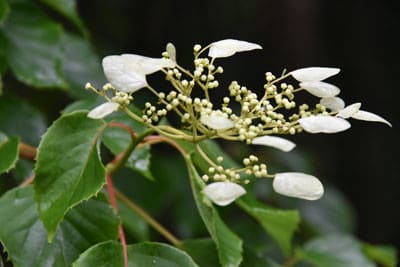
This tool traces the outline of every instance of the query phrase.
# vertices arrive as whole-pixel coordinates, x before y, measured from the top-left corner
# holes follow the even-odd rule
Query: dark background
[[[400,169],[398,161],[400,116],[395,92],[400,90],[398,83],[400,42],[398,38],[400,22],[399,8],[391,1],[368,1],[354,0],[350,1],[294,0],[275,1],[269,0],[226,1],[218,0],[188,1],[130,1],[126,0],[98,1],[78,1],[80,13],[88,27],[94,44],[101,55],[125,53],[135,53],[157,58],[167,42],[173,42],[178,49],[178,61],[185,66],[191,67],[192,45],[198,43],[203,45],[226,38],[240,39],[260,44],[265,49],[236,55],[219,61],[225,68],[224,81],[236,79],[252,88],[262,86],[265,71],[271,71],[279,75],[285,67],[289,70],[309,66],[341,67],[341,73],[330,81],[342,89],[341,97],[348,103],[363,102],[362,109],[379,114],[391,122],[393,129],[381,124],[351,120],[352,128],[344,133],[332,135],[314,135],[306,134],[294,137],[299,149],[310,155],[317,176],[327,183],[335,184],[353,204],[358,221],[356,230],[359,238],[372,243],[390,243],[400,248]]]

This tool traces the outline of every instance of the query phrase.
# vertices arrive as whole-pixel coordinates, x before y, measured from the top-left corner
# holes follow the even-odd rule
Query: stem
[[[114,172],[123,166],[128,159],[132,152],[141,141],[147,136],[154,132],[152,129],[150,129],[137,136],[136,138],[132,140],[127,149],[123,153],[120,157],[118,155],[111,163],[107,164],[106,169],[109,174]]]
[[[177,247],[181,246],[181,241],[177,238],[169,231],[165,228],[159,223],[150,215],[145,211],[138,205],[122,193],[116,190],[115,191],[115,195],[124,203],[130,208],[133,210],[158,232],[163,236],[175,246]]]
[[[19,155],[24,158],[32,160],[36,160],[35,159],[37,153],[37,149],[34,147],[23,142],[20,142],[19,147]]]
[[[216,167],[217,167],[217,163],[216,165],[206,154],[201,148],[199,144],[198,143],[195,145],[196,149],[199,153],[211,166]]]
[[[289,257],[283,264],[282,267],[290,267],[294,266],[294,264],[298,261],[296,257],[295,256],[291,256],[293,257]]]
[[[149,136],[145,138],[145,143],[150,144],[155,144],[159,143],[164,142],[169,144],[178,150],[184,158],[187,154],[186,152],[175,140],[162,136]]]
[[[112,178],[110,174],[107,174],[106,179],[107,179],[107,183],[106,185],[109,196],[110,202],[116,213],[118,213],[118,206],[112,181]],[[118,228],[118,230],[119,236],[123,251],[124,261],[124,267],[128,267],[128,260],[127,247],[124,230],[123,229],[122,222],[120,221]]]

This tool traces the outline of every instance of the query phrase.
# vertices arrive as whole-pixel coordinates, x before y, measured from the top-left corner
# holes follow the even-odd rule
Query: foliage
[[[0,0],[0,203],[0,239],[2,251],[1,266],[128,266],[270,266],[310,264],[314,266],[374,266],[375,262],[386,267],[394,267],[397,262],[395,249],[389,245],[376,246],[359,242],[352,234],[354,224],[349,204],[334,188],[326,188],[323,200],[314,203],[294,202],[290,204],[273,194],[259,195],[258,187],[273,187],[277,193],[307,199],[315,199],[322,196],[323,185],[314,176],[296,173],[280,173],[284,185],[276,183],[278,176],[271,174],[255,155],[250,155],[241,161],[228,155],[214,139],[233,140],[272,146],[285,151],[295,147],[288,140],[263,138],[272,134],[295,134],[303,131],[314,132],[341,131],[349,127],[348,118],[388,122],[377,115],[359,109],[359,105],[345,107],[335,100],[325,98],[337,96],[338,88],[320,81],[337,73],[337,69],[313,69],[313,74],[323,75],[317,80],[308,81],[310,69],[301,69],[277,78],[271,73],[266,74],[266,94],[262,101],[254,97],[250,91],[235,83],[230,86],[231,95],[245,111],[234,118],[225,97],[221,109],[210,108],[209,93],[220,85],[214,77],[224,70],[213,65],[215,58],[231,56],[236,53],[262,48],[256,44],[234,40],[224,40],[205,47],[194,45],[195,71],[191,73],[177,65],[174,45],[168,44],[162,58],[155,59],[139,56],[109,57],[104,69],[110,83],[98,90],[105,80],[101,71],[100,59],[89,40],[88,31],[78,14],[75,0]],[[301,89],[324,99],[314,110],[303,106],[297,115],[286,121],[277,110],[294,108],[292,95],[295,91],[281,84],[279,91],[276,87],[278,80],[290,77],[300,82]],[[145,76],[156,71],[163,72],[176,90],[188,95],[163,96],[148,84]],[[145,86],[158,97],[156,105],[164,105],[165,109],[150,103],[136,107],[132,103],[132,93]],[[56,106],[60,116],[54,119],[51,109],[35,97],[36,93],[57,103],[69,102],[67,107]],[[188,96],[195,85],[200,87],[205,96],[200,105]],[[209,192],[205,189],[214,183],[234,190],[233,195],[225,196],[226,191]],[[175,128],[175,121],[168,122],[170,110],[175,110],[185,129]],[[112,72],[116,64],[131,73],[128,79],[120,70]],[[265,123],[265,127],[251,127],[256,123],[251,116]],[[275,103],[277,108],[263,107],[267,100]],[[207,62],[201,55],[208,49],[211,60]],[[180,77],[186,75],[193,78],[193,84]],[[262,116],[268,109],[274,120]],[[154,146],[165,142],[169,147]],[[221,203],[232,206],[220,208]],[[276,127],[282,123],[288,127]]]

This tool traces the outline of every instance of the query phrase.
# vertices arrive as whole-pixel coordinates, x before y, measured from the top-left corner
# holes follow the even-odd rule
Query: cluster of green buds
[[[339,68],[312,67],[299,69],[289,72],[285,72],[277,76],[270,72],[265,72],[265,83],[263,88],[251,89],[233,80],[226,89],[220,87],[218,76],[224,72],[223,67],[216,64],[216,59],[231,56],[238,52],[262,49],[258,44],[226,38],[203,47],[197,44],[193,48],[193,70],[185,69],[177,63],[175,46],[168,44],[161,58],[152,58],[130,54],[108,56],[103,59],[103,70],[109,82],[99,91],[89,84],[85,87],[103,96],[107,101],[89,112],[88,117],[95,119],[102,118],[120,109],[136,120],[145,124],[160,134],[171,138],[180,139],[195,143],[199,153],[210,165],[209,172],[203,175],[203,180],[208,183],[203,193],[218,205],[227,205],[243,194],[246,190],[239,184],[247,184],[249,180],[241,178],[243,173],[250,174],[260,178],[274,178],[273,187],[276,192],[289,196],[312,200],[319,199],[323,193],[323,186],[316,177],[301,173],[287,173],[269,174],[266,165],[258,163],[258,158],[253,155],[243,159],[243,168],[224,169],[221,157],[214,163],[197,143],[206,139],[223,139],[231,141],[242,141],[248,144],[269,146],[287,152],[295,147],[294,143],[277,135],[292,135],[305,131],[311,133],[334,133],[346,130],[350,127],[349,118],[381,122],[391,125],[388,121],[377,115],[360,109],[360,102],[345,107],[344,101],[337,96],[340,92],[340,88],[322,81],[340,72]],[[154,103],[146,102],[141,117],[131,112],[128,107],[133,98],[132,94],[142,88],[146,88],[158,98]],[[170,85],[170,92],[160,92],[148,84],[146,76],[158,71],[163,72]],[[305,91],[321,100],[313,107],[303,103],[296,103],[295,94],[300,91]],[[167,125],[158,125],[159,120],[172,112],[181,119],[182,127],[174,127]],[[225,90],[221,105],[217,107],[211,96],[212,90]],[[235,113],[234,105],[239,105],[239,112]]]

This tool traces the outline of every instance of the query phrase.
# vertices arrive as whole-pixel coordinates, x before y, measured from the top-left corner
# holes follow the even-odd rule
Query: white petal
[[[175,65],[171,60],[150,58],[137,55],[128,54],[124,54],[119,56],[108,56],[103,59],[102,64],[105,75],[110,83],[117,89],[126,92],[133,92],[146,86],[147,85],[146,76],[165,67],[171,67]]]
[[[381,122],[386,124],[391,127],[392,127],[391,123],[380,116],[376,114],[367,111],[359,110],[358,111],[354,113],[351,117],[355,119],[367,121]]]
[[[331,84],[323,82],[317,81],[311,81],[309,82],[302,82],[301,81],[300,86],[311,94],[316,96],[319,97],[332,97],[337,95],[340,93],[340,89],[337,87]]]
[[[222,206],[224,206],[228,205],[234,201],[239,197],[245,194],[246,193],[245,189],[241,186],[235,183],[229,182],[217,182],[209,184],[205,187],[203,192],[204,192],[206,196],[212,200],[215,204]]]
[[[90,111],[87,116],[90,118],[95,119],[99,119],[103,118],[108,115],[117,110],[119,106],[119,104],[114,102],[107,102],[98,106]]]
[[[263,145],[273,147],[281,150],[285,152],[291,151],[296,145],[296,144],[286,139],[279,137],[266,135],[266,136],[257,137],[252,140],[252,144],[257,145]]]
[[[310,67],[306,68],[302,68],[291,72],[291,75],[297,80],[302,82],[315,81],[321,81],[327,78],[335,75],[339,73],[341,69],[337,68],[319,67]]]
[[[255,49],[261,49],[263,48],[259,45],[254,43],[232,39],[227,39],[219,41],[218,41],[211,44],[210,47],[208,55],[209,57],[213,58],[228,57],[233,55],[238,52],[254,50]]]
[[[292,172],[288,172],[286,173],[280,173],[276,174],[273,183],[273,187],[276,192],[283,195],[309,200],[316,200],[322,197],[324,190],[322,183],[314,176],[302,173]]]
[[[327,97],[325,98],[321,98],[320,103],[323,106],[335,112],[340,110],[344,108],[345,107],[345,103],[341,98],[337,97]]]
[[[298,121],[305,131],[309,132],[310,133],[334,133],[343,131],[347,129],[351,126],[349,122],[344,119],[336,117],[321,115],[315,115],[317,116],[312,116],[299,119]]]
[[[346,119],[351,117],[360,109],[361,105],[361,103],[355,103],[353,104],[352,104],[339,111],[336,115],[338,117],[340,117]]]
[[[219,130],[228,129],[234,127],[234,122],[231,120],[227,118],[222,114],[218,112],[213,112],[209,115],[207,115],[201,116],[200,121],[205,125],[212,129]]]

